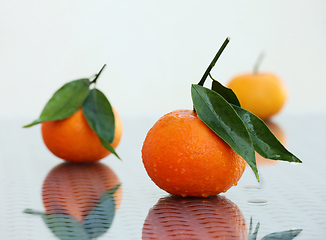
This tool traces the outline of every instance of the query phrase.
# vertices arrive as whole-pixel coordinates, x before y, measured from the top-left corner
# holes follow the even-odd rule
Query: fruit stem
[[[255,64],[253,69],[253,73],[256,73],[254,74],[258,73],[259,66],[260,66],[262,61],[265,56],[265,53],[263,52],[261,52],[258,57]]]
[[[230,39],[228,36],[220,48],[210,64],[206,70],[203,76],[198,84],[199,85],[203,86],[212,68],[213,68],[221,54],[222,54],[223,51],[226,47],[230,40]]]
[[[90,84],[94,83],[95,84],[98,78],[102,72],[106,65],[107,64],[104,64],[100,71],[99,70],[98,74],[95,75],[95,79],[90,82]]]

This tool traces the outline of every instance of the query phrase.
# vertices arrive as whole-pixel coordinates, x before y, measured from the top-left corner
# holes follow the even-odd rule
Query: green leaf
[[[252,169],[255,174],[257,179],[259,180],[258,172],[256,164],[255,154],[253,144],[247,129],[243,122],[230,104],[219,94],[214,91],[193,83],[191,90],[192,98],[195,110],[202,121],[220,137],[237,153],[245,160]]]
[[[224,86],[219,82],[215,80],[212,80],[212,85],[211,89],[216,92],[220,94],[225,100],[231,104],[233,104],[240,107],[241,106],[239,101],[236,95],[231,89]]]
[[[100,140],[102,144],[102,146],[103,146],[113,154],[119,159],[121,160],[121,159],[118,154],[117,154],[115,150],[111,145],[110,143],[105,140],[101,138],[100,139]]]
[[[71,216],[62,214],[48,214],[35,211],[34,211],[30,209],[27,209],[23,212],[29,214],[40,215],[46,224],[49,229],[53,232],[55,236],[62,240],[91,240],[87,233],[81,224]]]
[[[260,118],[248,111],[242,108],[235,105],[232,105],[235,110],[246,126],[249,132],[251,138],[253,142],[255,151],[261,155],[262,157],[274,160],[281,160],[291,162],[296,162],[301,163],[300,159],[299,159],[286,149],[279,141],[270,130],[266,124]]]
[[[112,108],[110,103],[103,93],[99,90],[94,88],[90,92],[88,96],[84,102],[82,106],[83,112],[90,126],[100,139],[103,146],[120,159],[120,158],[117,154],[114,149],[111,145],[114,139],[115,127],[115,120]]]
[[[301,233],[302,229],[294,229],[292,230],[291,230],[279,232],[269,234],[263,237],[262,240],[280,240],[278,239],[287,240],[291,240],[298,236]]]
[[[112,143],[114,139],[115,121],[113,111],[110,103],[103,93],[99,90],[94,88],[90,92],[82,106],[83,112],[90,126],[99,137],[110,143]]]
[[[119,184],[110,190],[103,193],[99,201],[92,210],[85,218],[82,224],[85,230],[92,239],[96,238],[104,234],[110,228],[114,218],[116,209],[114,208],[116,207],[115,200],[113,195],[117,190],[120,186],[120,184]]]
[[[25,128],[47,121],[61,120],[70,116],[74,113],[81,107],[89,92],[89,86],[90,84],[89,79],[80,79],[73,81],[69,82],[64,85],[58,90],[56,91],[52,97],[48,102],[44,108],[39,118],[30,124],[24,126]]]

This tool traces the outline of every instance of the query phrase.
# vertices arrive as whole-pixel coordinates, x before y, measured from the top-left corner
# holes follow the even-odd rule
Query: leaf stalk
[[[218,51],[210,64],[206,70],[199,83],[198,84],[198,85],[203,86],[211,70],[215,65],[218,59],[226,47],[230,40],[230,39],[228,36]]]

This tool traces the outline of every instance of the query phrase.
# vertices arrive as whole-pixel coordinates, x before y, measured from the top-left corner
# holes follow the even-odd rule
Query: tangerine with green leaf
[[[206,197],[224,192],[236,184],[242,175],[246,167],[246,162],[226,143],[209,128],[198,116],[193,110],[176,110],[161,117],[149,131],[143,144],[142,153],[143,162],[148,174],[151,178],[159,187],[172,194],[176,195],[198,197]]]
[[[207,69],[198,84],[192,84],[191,93],[194,110],[178,110],[167,114],[160,118],[147,133],[142,149],[142,158],[144,166],[149,176],[158,187],[174,195],[197,197],[206,197],[218,194],[226,191],[237,184],[242,175],[247,163],[259,182],[259,176],[256,163],[255,152],[266,158],[274,160],[282,160],[292,162],[302,162],[286,149],[277,139],[262,120],[252,113],[242,108],[237,97],[231,89],[225,87],[211,77],[210,72],[229,41],[227,38]],[[202,86],[209,75],[213,80],[211,89]]]
[[[97,162],[111,153],[115,154],[119,158],[115,150],[120,141],[122,133],[122,122],[117,111],[113,109],[110,103],[104,94],[96,88],[96,82],[105,66],[105,64],[93,80],[85,78],[69,82],[56,91],[52,97],[45,106],[39,118],[24,127],[30,127],[36,124],[42,123],[42,136],[45,144],[52,153],[61,159],[72,162]],[[91,85],[95,86],[90,90]]]

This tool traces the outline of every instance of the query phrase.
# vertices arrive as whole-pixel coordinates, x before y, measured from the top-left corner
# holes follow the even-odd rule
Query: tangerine
[[[120,184],[120,180],[113,170],[106,165],[101,163],[80,164],[68,163],[61,163],[52,169],[48,174],[43,182],[42,195],[43,203],[47,213],[50,214],[59,214],[70,215],[78,221],[81,223],[98,202],[102,194],[107,191]],[[119,208],[122,198],[122,189],[121,185],[113,195],[114,196],[116,209]]]
[[[72,162],[95,162],[100,160],[109,155],[110,151],[103,147],[99,138],[89,125],[83,113],[82,108],[79,108],[74,114],[67,118],[62,120],[50,121],[42,123],[42,136],[45,144],[50,151],[59,158]],[[115,135],[114,140],[111,145],[115,148],[120,143],[122,132],[122,122],[120,116],[114,108],[113,110],[115,121]]]
[[[248,239],[248,233],[245,219],[241,211],[236,204],[231,201],[224,196],[218,196],[220,195],[202,199],[204,198],[183,198],[175,196],[171,196],[160,199],[157,203],[149,212],[143,225],[142,234],[142,240],[153,239],[176,239],[180,240],[185,239],[213,239],[218,238],[227,240],[228,239],[234,239],[243,240]]]
[[[270,118],[281,110],[285,103],[287,96],[287,92],[284,84],[279,77],[272,73],[255,72],[253,73],[241,74],[231,79],[227,86],[227,87],[232,89],[235,93],[240,101],[241,107],[251,112],[256,115],[261,119],[266,120]]]
[[[226,143],[218,136],[203,122],[199,118],[195,112],[190,110],[177,110],[167,114],[160,118],[148,132],[143,144],[142,151],[142,157],[144,166],[149,176],[156,185],[162,189],[174,195],[201,197],[206,197],[224,192],[233,186],[235,186],[245,170],[246,162]]]

